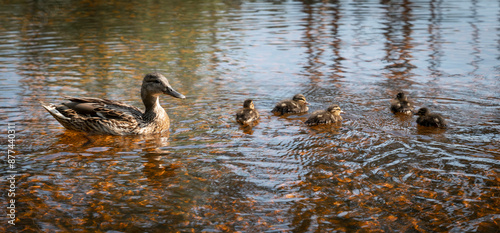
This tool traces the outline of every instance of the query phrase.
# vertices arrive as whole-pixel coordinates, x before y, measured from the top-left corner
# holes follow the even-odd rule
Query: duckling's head
[[[343,112],[340,107],[336,104],[332,104],[334,105],[330,105],[327,110],[329,112],[335,115],[340,115],[340,113],[344,113]]]
[[[303,103],[307,105],[308,104],[309,104],[306,100],[305,96],[301,94],[296,94],[293,98],[292,100],[295,101]]]
[[[407,97],[403,92],[399,92],[396,97],[396,99],[400,100],[401,101],[407,101]]]
[[[244,101],[243,106],[244,108],[253,109],[255,108],[253,101],[254,100],[248,99]]]
[[[150,73],[145,76],[143,80],[141,91],[141,94],[143,98],[147,96],[157,96],[161,94],[165,94],[178,98],[184,99],[186,97],[173,89],[170,85],[166,77],[159,73],[154,72],[156,73]]]
[[[428,108],[424,107],[422,108],[420,108],[417,113],[413,114],[415,115],[424,116],[428,114],[429,112]]]

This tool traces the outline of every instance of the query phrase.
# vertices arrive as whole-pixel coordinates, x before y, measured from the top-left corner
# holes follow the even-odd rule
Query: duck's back
[[[431,113],[424,116],[419,116],[417,119],[416,123],[423,126],[432,127],[438,127],[442,128],[447,127],[447,125],[445,121],[441,115],[435,113]]]
[[[280,102],[273,108],[272,112],[281,113],[279,114],[292,113],[301,113],[306,112],[308,111],[308,107],[304,104],[302,104],[296,101],[290,100],[285,100]]]
[[[245,125],[249,124],[254,121],[256,121],[259,117],[259,116],[258,112],[254,109],[244,108],[245,109],[240,109],[236,114],[236,121],[241,124]]]
[[[391,101],[391,111],[394,113],[400,113],[407,114],[411,114],[413,110],[413,108],[412,104],[408,101],[402,100],[398,100],[396,99]]]
[[[313,112],[311,115],[305,122],[306,125],[310,125],[310,126],[322,124],[329,124],[337,122],[342,120],[342,117],[340,116],[336,116],[331,113],[327,111],[321,110],[320,110]]]
[[[72,103],[80,104],[81,103],[86,103],[101,107],[100,108],[100,110],[109,110],[110,112],[121,113],[132,116],[136,118],[141,118],[143,113],[139,108],[121,102],[98,98],[88,97],[68,97],[67,100],[69,100],[71,104]],[[67,106],[67,103],[62,104]]]
[[[97,134],[106,134],[119,135],[134,134],[134,129],[138,127],[142,118],[142,112],[137,108],[120,102],[97,98],[85,97],[80,98],[74,97],[70,97],[68,102],[58,105],[43,105],[53,117],[61,123],[65,128],[76,131],[89,132]]]

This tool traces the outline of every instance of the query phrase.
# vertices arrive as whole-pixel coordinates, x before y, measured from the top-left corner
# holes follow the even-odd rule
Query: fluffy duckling
[[[248,125],[253,122],[257,120],[259,118],[259,114],[255,108],[253,101],[254,100],[248,99],[244,101],[243,105],[243,109],[238,110],[236,114],[236,121],[241,124],[244,125]]]
[[[305,124],[311,126],[322,124],[329,124],[338,122],[342,120],[340,113],[344,113],[343,112],[340,107],[336,104],[335,104],[328,107],[327,110],[320,110],[313,112],[311,116],[305,121]]]
[[[420,108],[417,113],[414,114],[419,116],[416,121],[418,125],[432,127],[436,127],[443,128],[447,127],[446,123],[442,116],[439,114],[435,113],[431,113],[428,109],[424,107],[425,108]]]
[[[413,107],[412,103],[408,101],[407,97],[403,92],[399,92],[395,98],[391,100],[391,108],[390,106],[391,111],[395,114],[400,113],[408,115],[411,115],[414,108]]]
[[[305,96],[301,94],[296,94],[293,98],[292,100],[285,100],[278,103],[276,105],[272,111],[272,112],[281,114],[282,115],[286,113],[302,113],[307,112],[309,108],[306,106],[309,104],[306,100]]]

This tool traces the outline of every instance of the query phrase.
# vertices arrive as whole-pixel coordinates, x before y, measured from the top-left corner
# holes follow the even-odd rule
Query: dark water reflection
[[[288,232],[495,232],[500,226],[500,142],[500,95],[499,40],[500,4],[488,1],[223,1],[7,1],[1,5],[0,56],[0,109],[2,122],[16,123],[17,173],[16,208],[18,220],[14,227],[7,224],[6,214],[2,215],[1,231],[83,232]],[[173,121],[171,132],[165,135],[120,137],[87,135],[64,130],[37,102],[60,102],[63,96],[92,96],[120,100],[141,107],[138,88],[144,73],[158,71],[166,75],[175,89],[189,97],[184,101],[163,96],[162,103]],[[302,92],[311,104],[311,111],[326,108],[329,104],[338,103],[346,113],[342,124],[329,127],[306,127],[303,123],[308,115],[277,117],[269,112],[276,102]],[[406,91],[418,107],[426,106],[443,115],[450,124],[450,129],[440,130],[416,127],[415,118],[394,116],[388,111],[389,100],[400,90]],[[234,114],[246,98],[253,98],[262,115],[258,124],[251,128],[242,128],[235,123]],[[7,182],[2,182],[2,203],[8,203]],[[1,147],[6,152],[8,143],[3,136]],[[2,165],[1,173],[6,178],[9,169]]]

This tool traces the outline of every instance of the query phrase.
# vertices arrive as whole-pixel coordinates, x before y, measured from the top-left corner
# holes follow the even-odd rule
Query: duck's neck
[[[142,95],[142,99],[145,106],[145,111],[143,117],[146,121],[152,121],[163,116],[165,113],[165,111],[161,106],[159,102],[159,96],[147,95]]]

